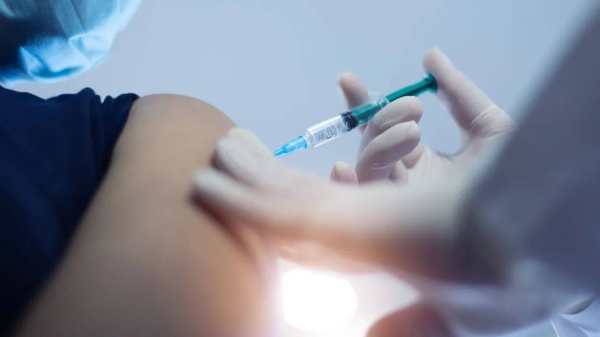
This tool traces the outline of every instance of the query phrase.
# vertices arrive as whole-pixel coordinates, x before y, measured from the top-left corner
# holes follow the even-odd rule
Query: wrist
[[[475,212],[471,208],[463,207],[456,221],[457,234],[454,243],[453,252],[456,259],[456,263],[457,277],[460,282],[472,284],[495,284],[502,283],[506,278],[508,274],[514,258],[514,251],[507,247],[505,247],[489,233],[486,232],[484,226],[484,220]]]

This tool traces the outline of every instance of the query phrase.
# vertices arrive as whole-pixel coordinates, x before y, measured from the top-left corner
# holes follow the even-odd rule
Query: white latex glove
[[[349,182],[356,180],[364,182],[387,178],[399,183],[418,184],[426,180],[445,180],[468,170],[481,154],[487,154],[489,146],[497,142],[498,137],[506,136],[515,126],[513,120],[499,108],[477,87],[453,66],[449,60],[435,47],[424,56],[424,69],[434,76],[438,83],[438,97],[454,118],[460,129],[463,136],[463,146],[459,152],[450,156],[435,152],[420,142],[420,132],[416,123],[420,120],[422,113],[422,105],[416,97],[405,97],[393,102],[377,114],[367,125],[362,138],[355,172],[351,171],[345,163],[336,165],[333,170],[332,178]],[[363,104],[368,100],[367,90],[358,78],[350,74],[342,74],[339,81],[350,107]]]
[[[425,69],[438,80],[438,96],[447,107],[461,129],[464,139],[463,149],[453,156],[441,155],[418,143],[418,129],[414,123],[396,115],[418,116],[408,120],[417,121],[421,109],[413,98],[400,100],[382,110],[367,128],[356,172],[346,165],[337,165],[333,173],[335,179],[345,181],[368,181],[383,178],[390,178],[358,187],[352,184],[328,183],[303,172],[288,167],[272,156],[271,151],[252,135],[237,128],[218,144],[215,160],[222,172],[210,171],[200,172],[196,178],[196,200],[216,215],[228,221],[243,222],[256,227],[262,232],[284,241],[315,243],[346,258],[366,263],[400,276],[410,273],[414,285],[424,291],[425,304],[426,312],[441,313],[466,329],[483,333],[496,333],[522,327],[549,316],[557,308],[546,301],[546,294],[540,294],[528,285],[512,284],[510,279],[500,286],[495,270],[478,259],[478,245],[471,241],[470,228],[462,226],[462,207],[470,177],[470,170],[491,145],[514,128],[514,122],[460,72],[455,69],[446,57],[435,49],[425,55]],[[349,100],[362,96],[360,82],[346,74],[340,81]],[[396,315],[386,321],[398,322]]]
[[[250,132],[240,129],[233,129],[218,144],[215,159],[216,165],[222,172],[211,170],[199,172],[196,177],[196,201],[227,223],[245,223],[284,242],[314,242],[345,257],[389,270],[398,271],[426,268],[432,273],[447,276],[455,270],[442,263],[454,248],[457,230],[457,220],[462,185],[457,178],[444,185],[424,184],[420,186],[399,188],[391,182],[364,185],[360,188],[354,185],[327,182],[285,165]],[[427,211],[436,208],[437,212]]]
[[[418,184],[425,180],[434,180],[452,177],[452,170],[468,170],[481,155],[490,155],[493,150],[489,147],[497,145],[499,138],[504,138],[512,128],[512,121],[487,99],[483,93],[453,68],[436,49],[425,56],[425,68],[436,75],[446,87],[440,90],[441,100],[453,114],[463,132],[465,142],[460,153],[450,157],[434,152],[422,144],[415,145],[419,138],[418,127],[413,123],[419,121],[423,109],[415,97],[406,97],[395,102],[382,111],[366,126],[359,150],[358,162],[354,171],[347,163],[336,163],[331,175],[332,180],[349,183],[364,182],[389,179],[400,184]],[[529,286],[516,276],[514,282],[523,289],[480,289],[465,296],[468,300],[458,299],[455,293],[463,293],[464,288],[446,284],[428,285],[432,292],[424,296],[437,298],[438,306],[443,306],[453,316],[457,316],[452,323],[459,328],[465,327],[472,330],[496,332],[512,327],[525,326],[528,320],[545,317],[543,310],[538,313],[532,312],[532,307],[538,306],[543,307],[543,303],[533,303],[541,297],[532,296],[525,288]],[[427,300],[381,319],[373,328],[369,336],[397,336],[401,331],[413,336],[420,325],[431,327],[436,331],[449,331],[443,325],[439,310]],[[342,74],[339,82],[350,106],[364,104],[368,98],[367,90],[358,78],[350,74]],[[479,109],[488,106],[473,118],[462,119],[470,105],[479,105]],[[575,309],[583,304],[589,305],[589,299],[584,296],[574,296]],[[573,315],[556,316],[555,326],[563,327],[568,325],[565,318]],[[303,250],[298,250],[292,254],[287,257],[302,262]],[[448,88],[449,83],[460,84]],[[472,92],[472,97],[468,97],[465,92]]]
[[[271,155],[271,151],[252,135],[236,129],[218,145],[215,162],[226,173],[206,172],[198,176],[198,199],[219,215],[256,225],[294,241],[314,241],[343,255],[377,265],[382,263],[375,260],[387,260],[391,265],[381,265],[387,270],[405,270],[404,263],[434,270],[441,274],[441,269],[396,252],[400,249],[409,251],[424,249],[412,236],[436,242],[425,245],[429,251],[435,244],[443,246],[438,248],[441,257],[449,256],[442,250],[451,248],[456,230],[453,221],[457,215],[462,183],[461,164],[474,156],[485,141],[513,127],[512,120],[500,110],[478,89],[450,64],[447,58],[435,48],[425,56],[425,68],[438,80],[439,94],[447,103],[464,132],[467,144],[459,154],[452,158],[440,155],[419,144],[419,132],[415,122],[420,118],[421,108],[416,98],[404,98],[392,103],[379,113],[365,130],[364,148],[359,165],[367,167],[409,167],[415,170],[407,186],[389,183],[365,186],[360,189],[339,184],[329,184],[304,173],[287,167]],[[347,74],[340,77],[340,83],[351,107],[362,103],[366,97],[366,91],[358,79]],[[333,175],[342,180],[351,180],[342,178],[349,169],[338,166]],[[396,163],[406,154],[412,163]],[[385,170],[369,170],[365,174],[383,172]],[[363,180],[374,179],[372,174]]]

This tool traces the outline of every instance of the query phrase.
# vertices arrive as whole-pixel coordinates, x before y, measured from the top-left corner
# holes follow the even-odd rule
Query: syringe
[[[317,124],[308,128],[303,135],[285,144],[274,151],[274,155],[278,157],[289,154],[302,149],[318,147],[349,132],[357,127],[366,123],[374,117],[376,113],[383,109],[387,105],[391,102],[405,96],[417,96],[427,91],[437,92],[437,83],[434,77],[429,74],[425,74],[423,80],[413,85],[408,86],[367,104],[343,113],[337,116]]]

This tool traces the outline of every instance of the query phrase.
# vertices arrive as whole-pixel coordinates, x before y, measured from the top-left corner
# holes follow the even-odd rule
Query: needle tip
[[[279,157],[283,156],[287,154],[287,152],[284,147],[280,147],[274,151],[274,155],[275,157]]]
[[[299,136],[299,137],[285,144],[279,148],[274,151],[274,156],[276,157],[280,157],[285,155],[290,154],[296,151],[307,148],[307,144],[305,139],[301,136]]]

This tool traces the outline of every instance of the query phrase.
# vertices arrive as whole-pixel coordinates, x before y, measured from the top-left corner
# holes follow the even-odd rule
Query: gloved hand
[[[469,330],[486,333],[496,333],[518,328],[548,317],[556,308],[552,298],[527,284],[513,284],[510,279],[501,285],[487,281],[497,281],[495,271],[490,266],[475,259],[481,247],[471,240],[470,227],[464,226],[462,209],[471,179],[471,170],[496,141],[513,130],[514,122],[459,71],[436,49],[425,55],[425,69],[437,79],[439,88],[438,95],[456,121],[464,136],[462,151],[452,157],[436,153],[418,142],[419,134],[415,122],[421,113],[416,99],[408,98],[392,103],[378,114],[367,127],[356,171],[345,165],[338,165],[332,174],[335,180],[348,182],[384,179],[357,187],[351,184],[328,183],[284,165],[254,136],[242,130],[234,130],[218,144],[215,160],[222,172],[210,171],[199,173],[196,179],[196,196],[199,203],[226,221],[244,222],[279,240],[299,242],[316,242],[327,250],[353,260],[363,262],[403,277],[408,276],[410,282],[423,292],[427,308],[435,307],[435,313]],[[340,82],[351,104],[359,103],[365,92],[355,78],[345,75]]]
[[[452,114],[464,134],[464,143],[460,152],[451,157],[434,151],[420,142],[420,130],[417,124],[420,120],[423,112],[422,103],[415,97],[404,97],[388,105],[367,124],[359,129],[363,135],[360,145],[355,169],[345,162],[338,162],[332,169],[331,180],[351,184],[387,179],[402,185],[407,183],[418,184],[426,180],[436,181],[450,179],[457,175],[467,172],[482,153],[489,155],[488,146],[498,144],[499,138],[505,138],[514,127],[512,119],[502,111],[478,88],[453,67],[448,59],[437,49],[432,49],[425,57],[424,62],[425,70],[438,79],[440,99]],[[316,250],[315,245],[288,245],[282,250],[283,256],[289,259],[316,267],[325,267],[345,271],[370,271],[367,267],[344,259],[322,248]],[[342,73],[337,80],[345,97],[349,110],[369,101],[369,92],[359,78],[349,73]]]
[[[514,122],[462,74],[452,66],[449,60],[438,50],[434,49],[425,56],[425,70],[433,75],[438,81],[438,94],[453,115],[465,136],[465,144],[460,152],[452,157],[441,155],[419,143],[420,133],[416,123],[420,118],[422,107],[415,97],[406,97],[393,102],[381,111],[366,127],[356,171],[347,165],[336,165],[332,173],[332,178],[341,181],[367,181],[390,176],[394,182],[405,182],[404,186],[394,183],[369,184],[360,189],[347,186],[327,184],[301,172],[286,167],[276,159],[272,158],[272,152],[253,136],[243,131],[235,130],[219,144],[216,154],[216,163],[236,181],[216,172],[206,174],[217,176],[214,181],[205,179],[200,174],[200,182],[211,184],[222,180],[249,193],[257,207],[264,207],[270,210],[261,209],[254,222],[263,226],[273,225],[275,231],[290,230],[306,231],[318,236],[323,235],[329,225],[345,224],[342,218],[351,217],[348,223],[375,233],[377,228],[372,224],[379,223],[386,230],[393,228],[413,212],[416,221],[432,224],[442,222],[439,226],[449,227],[446,220],[456,215],[464,175],[488,143],[514,128]],[[350,107],[363,103],[367,98],[367,91],[357,78],[348,74],[340,76],[340,84]],[[355,201],[358,206],[350,207],[338,216],[330,206],[341,205]],[[245,221],[245,215],[235,213],[243,204],[234,203],[228,213]],[[214,204],[216,199],[202,198],[210,189],[198,188],[198,197]],[[384,193],[388,199],[369,201],[366,196]],[[454,196],[446,200],[441,197],[443,191]],[[385,221],[375,221],[387,213],[391,217]],[[280,213],[282,218],[275,221],[271,220]],[[219,198],[224,200],[228,193],[222,193]],[[328,222],[317,227],[314,222]],[[330,202],[325,198],[335,198],[335,202]],[[380,214],[370,218],[370,214],[376,212]],[[298,241],[294,235],[288,235],[294,241]],[[333,236],[343,235],[345,231],[341,231]],[[386,208],[385,213],[377,212],[382,208]],[[430,200],[417,201],[418,197]],[[369,202],[374,203],[373,207],[367,207]],[[399,213],[393,217],[390,212]],[[281,197],[283,192],[290,195]]]
[[[422,105],[416,97],[405,97],[393,102],[377,114],[367,125],[361,141],[355,172],[350,171],[348,165],[340,164],[335,166],[331,177],[349,181],[357,180],[361,183],[385,178],[403,184],[418,184],[428,180],[445,180],[468,170],[481,154],[487,154],[489,146],[497,143],[498,139],[506,136],[515,126],[513,120],[499,108],[478,88],[460,72],[454,68],[448,59],[437,49],[433,49],[424,57],[424,69],[438,80],[438,97],[454,118],[460,129],[463,136],[463,146],[459,152],[451,156],[435,152],[420,142],[420,133],[417,124],[422,114]],[[367,90],[358,78],[350,74],[340,76],[340,85],[350,107],[366,103],[368,97]]]

